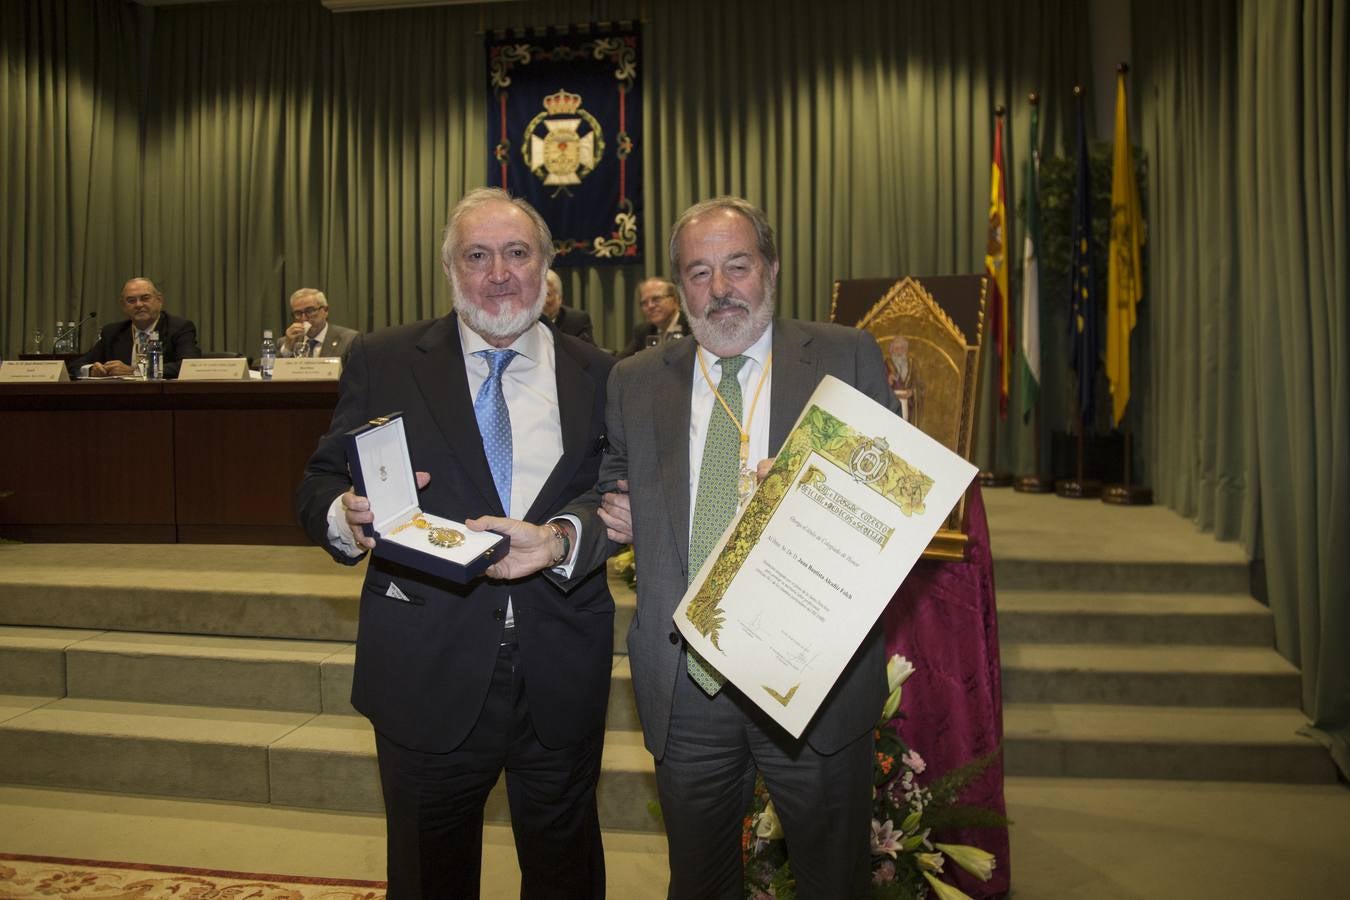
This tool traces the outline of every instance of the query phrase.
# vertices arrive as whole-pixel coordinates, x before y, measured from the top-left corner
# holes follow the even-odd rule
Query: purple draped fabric
[[[978,483],[971,486],[968,501],[969,549],[967,562],[919,561],[899,589],[883,616],[888,654],[903,654],[916,668],[902,691],[900,735],[928,764],[920,783],[926,783],[1000,746],[1002,739],[1001,677],[993,573],[986,516]],[[932,835],[936,841],[974,845],[997,855],[993,879],[983,884],[948,861],[947,879],[975,898],[996,897],[1008,892],[1010,881],[1009,841],[1006,829],[966,829]],[[960,801],[1005,812],[1001,752],[999,758],[959,796]]]

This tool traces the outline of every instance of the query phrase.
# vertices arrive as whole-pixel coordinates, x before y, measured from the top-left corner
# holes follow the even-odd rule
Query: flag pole
[[[1123,426],[1123,483],[1108,485],[1102,490],[1101,501],[1115,505],[1152,505],[1152,489],[1132,483],[1132,454],[1133,432],[1128,414],[1133,368],[1129,363],[1129,346],[1134,324],[1134,305],[1142,295],[1142,288],[1137,279],[1141,273],[1140,250],[1144,241],[1132,152],[1128,137],[1128,110],[1126,102],[1125,81],[1129,68],[1127,62],[1117,64],[1117,103],[1113,157],[1112,242],[1108,332],[1108,375],[1114,374],[1109,362],[1112,355],[1123,357],[1124,372],[1113,371],[1124,385],[1121,403],[1113,407],[1119,425]]]
[[[1010,364],[1006,357],[1011,351],[1010,342],[1005,339],[1002,344],[996,343],[995,349],[1000,359],[999,380],[995,392],[995,401],[991,406],[991,419],[989,468],[980,472],[978,477],[982,487],[1007,487],[1013,483],[1013,474],[999,468],[998,451],[999,422],[1005,410],[1006,397],[1004,393],[1003,369]],[[1003,167],[1001,136],[1005,107],[1001,103],[995,107],[996,133],[994,165],[996,195],[990,204],[997,204],[997,192],[1005,192],[1005,171]],[[1000,306],[995,315],[989,316],[991,335],[998,341],[1001,336],[994,333],[996,319],[1004,337],[1011,326],[1006,311],[1010,306],[1006,290],[998,288],[997,269],[993,272],[994,290],[1002,295],[995,299]],[[993,229],[998,228],[999,251],[1003,259],[1004,281],[1006,285],[1006,249],[1009,232],[1005,202],[1001,211],[1002,221],[990,224],[991,244],[995,237]],[[986,269],[990,257],[986,255]]]
[[[1032,137],[1028,160],[1026,245],[1031,251],[1024,253],[1023,282],[1023,325],[1020,332],[1020,339],[1026,347],[1031,326],[1036,329],[1036,351],[1039,358],[1039,278],[1038,274],[1039,238],[1032,223],[1038,217],[1033,206],[1038,203],[1037,175],[1038,163],[1038,140],[1035,117],[1040,98],[1034,90],[1028,94],[1028,101],[1033,110]],[[1017,477],[1013,490],[1028,493],[1048,493],[1054,490],[1054,477],[1044,474],[1042,453],[1041,412],[1038,387],[1031,405],[1033,436],[1033,455],[1032,472]],[[1026,382],[1035,383],[1035,378],[1026,365],[1019,370],[1019,379],[1024,384],[1023,395],[1027,395]],[[1040,358],[1035,361],[1035,370],[1039,372]],[[1035,309],[1027,308],[1035,300]]]

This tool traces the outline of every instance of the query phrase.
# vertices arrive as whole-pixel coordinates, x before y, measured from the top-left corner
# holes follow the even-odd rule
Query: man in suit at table
[[[815,388],[827,373],[852,385],[892,410],[898,409],[878,346],[868,331],[773,317],[779,263],[773,233],[763,212],[740,198],[722,197],[692,206],[674,225],[669,252],[694,338],[662,345],[617,363],[608,386],[607,449],[599,485],[608,492],[567,508],[581,523],[576,571],[601,562],[619,542],[632,542],[637,557],[637,610],[628,635],[629,662],[646,745],[653,757],[668,843],[672,900],[739,900],[743,895],[741,829],[758,768],[765,778],[788,843],[799,899],[869,896],[873,731],[887,693],[883,636],[879,624],[865,639],[800,739],[794,739],[696,653],[688,652],[672,621],[675,609],[737,509],[739,472],[777,451]],[[516,578],[545,564],[523,539],[494,568]],[[535,525],[495,521],[491,524],[522,538],[542,531]],[[739,456],[742,434],[748,437],[747,454]]]
[[[115,377],[132,375],[152,332],[157,334],[163,351],[164,377],[170,380],[177,377],[182,359],[201,358],[195,324],[189,320],[163,312],[163,295],[149,278],[135,277],[126,282],[121,291],[119,302],[126,316],[125,320],[104,326],[94,346],[84,354],[68,363],[68,370],[72,376],[83,378]]]
[[[567,566],[572,549],[557,526],[544,528],[538,546],[522,538],[522,552],[541,551],[547,565],[573,580],[565,595],[541,575],[507,581],[483,576],[463,585],[374,556],[369,563],[361,597],[352,702],[373,724],[387,820],[389,898],[478,897],[484,802],[503,769],[525,898],[594,898],[604,896],[605,877],[596,799],[612,656],[614,606],[602,568],[580,573]],[[449,216],[441,262],[452,287],[455,309],[447,316],[359,336],[350,349],[331,426],[309,462],[297,494],[297,510],[310,537],[340,562],[354,564],[376,543],[358,530],[374,520],[369,501],[353,493],[344,450],[346,432],[388,412],[402,412],[422,510],[471,524],[484,513],[544,521],[594,485],[602,452],[605,385],[613,357],[540,321],[553,245],[548,226],[532,207],[496,188],[466,194]]]
[[[551,268],[547,273],[547,295],[542,315],[561,332],[572,335],[594,345],[593,328],[589,314],[584,311],[565,306],[562,302],[563,298],[561,279]]]
[[[684,337],[690,333],[689,322],[685,314],[681,309],[676,285],[670,281],[656,276],[641,281],[636,290],[636,300],[645,320],[634,327],[629,343],[619,354],[619,358],[626,358],[649,346]]]
[[[322,291],[312,288],[301,288],[293,293],[290,298],[293,322],[284,332],[279,350],[279,357],[344,357],[358,332],[328,322],[329,306],[325,295]]]

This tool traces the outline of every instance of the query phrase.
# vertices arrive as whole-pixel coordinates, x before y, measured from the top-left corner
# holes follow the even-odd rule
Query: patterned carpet
[[[54,898],[113,900],[272,900],[385,900],[385,883],[256,874],[47,857],[0,854],[0,900],[50,900]]]

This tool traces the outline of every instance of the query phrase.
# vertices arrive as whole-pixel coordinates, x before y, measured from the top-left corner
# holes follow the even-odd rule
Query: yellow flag
[[[1130,336],[1137,319],[1137,305],[1142,296],[1141,251],[1145,238],[1128,131],[1125,72],[1118,72],[1112,178],[1112,205],[1109,249],[1106,370],[1112,396],[1113,421],[1117,424],[1121,422],[1130,398],[1131,379],[1130,356]]]
[[[1006,196],[1003,156],[1003,118],[1000,110],[996,119],[993,159],[991,169],[991,190],[985,268],[990,280],[991,305],[991,327],[995,351],[998,358],[999,370],[997,391],[1000,418],[1006,418],[1009,401],[1011,374],[1011,323],[1008,280],[1007,223]]]

